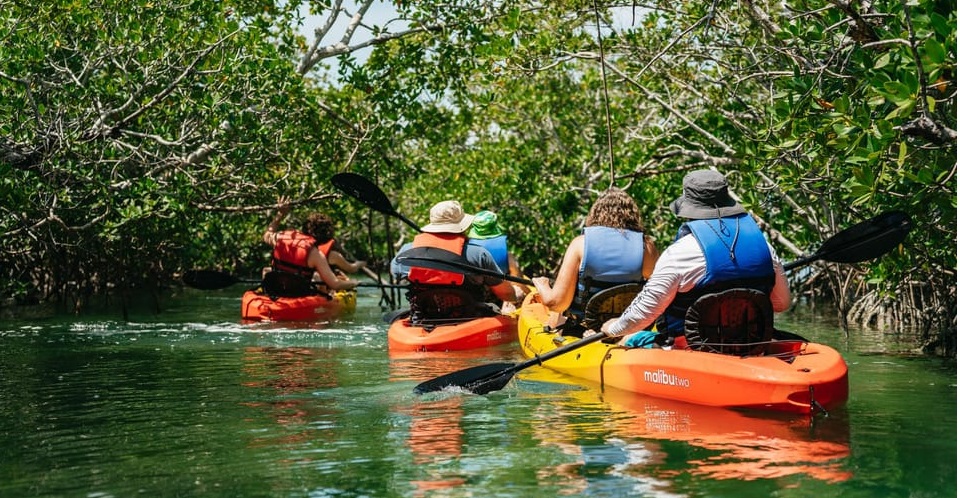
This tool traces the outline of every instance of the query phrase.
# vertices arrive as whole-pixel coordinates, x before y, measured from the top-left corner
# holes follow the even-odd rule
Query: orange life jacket
[[[430,233],[425,232],[417,235],[414,239],[411,247],[433,247],[443,249],[463,257],[467,238],[461,234],[452,234]],[[432,285],[464,285],[464,274],[414,266],[410,266],[407,278],[410,282],[419,284]]]
[[[311,279],[314,272],[313,268],[306,266],[311,247],[316,247],[326,257],[329,253],[334,243],[334,239],[318,245],[313,237],[295,230],[290,230],[277,233],[276,244],[273,251],[272,266],[275,270],[284,271],[298,274]]]

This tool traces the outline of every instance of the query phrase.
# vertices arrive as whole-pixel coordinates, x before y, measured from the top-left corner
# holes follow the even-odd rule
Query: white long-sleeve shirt
[[[642,290],[618,319],[608,321],[603,327],[603,331],[616,336],[624,335],[642,330],[648,330],[653,323],[669,306],[678,292],[690,292],[706,274],[706,258],[696,239],[691,233],[671,244],[660,256],[651,275]],[[775,283],[770,295],[772,306],[775,312],[785,311],[789,307],[791,300],[790,290],[783,267],[772,246],[768,244],[775,270]]]

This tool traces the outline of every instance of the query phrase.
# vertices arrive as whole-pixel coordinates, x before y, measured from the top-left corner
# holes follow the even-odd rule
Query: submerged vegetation
[[[187,268],[210,267],[252,276],[268,259],[260,238],[278,194],[296,198],[295,211],[324,210],[341,219],[339,237],[356,256],[383,265],[410,229],[341,196],[328,182],[332,174],[350,170],[375,179],[403,215],[424,224],[430,204],[456,197],[470,210],[492,209],[502,218],[526,273],[550,275],[595,196],[613,182],[631,193],[642,207],[648,232],[665,248],[679,224],[665,206],[680,193],[680,178],[691,169],[713,167],[726,174],[736,195],[764,225],[784,260],[812,252],[830,235],[883,211],[903,210],[916,226],[900,249],[866,265],[816,264],[794,274],[794,290],[802,303],[832,303],[840,323],[916,332],[921,351],[956,354],[956,4],[944,1],[647,2],[587,1],[527,2],[362,2],[340,11],[341,2],[203,1],[0,3],[0,295],[24,301],[57,301],[79,309],[95,294],[164,289]]]

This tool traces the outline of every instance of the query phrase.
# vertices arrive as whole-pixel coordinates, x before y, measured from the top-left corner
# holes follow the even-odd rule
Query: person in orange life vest
[[[684,317],[687,310],[699,296],[731,288],[748,287],[768,293],[774,312],[786,311],[792,298],[780,260],[756,223],[743,207],[730,196],[726,179],[721,173],[711,170],[696,170],[684,176],[682,195],[670,204],[670,208],[675,215],[688,220],[681,226],[676,239],[663,253],[645,286],[620,317],[609,320],[601,326],[601,332],[615,337],[645,330],[656,321],[658,332],[677,337],[674,348],[683,343]],[[620,342],[629,344],[629,337]]]
[[[352,273],[364,267],[366,262],[360,261],[350,263],[337,251],[331,250],[335,242],[333,238],[333,221],[328,217],[320,213],[313,213],[309,215],[301,231],[295,230],[278,231],[279,223],[291,211],[287,197],[281,197],[278,201],[278,211],[263,235],[264,242],[273,247],[271,269],[295,273],[311,280],[317,277],[331,290],[345,290],[355,288],[360,282],[347,278],[342,278],[335,273],[334,266]]]
[[[552,287],[545,276],[532,279],[543,303],[553,312],[562,313],[569,311],[576,319],[582,319],[584,306],[594,294],[604,289],[625,283],[643,282],[651,275],[659,254],[652,238],[645,234],[639,208],[633,198],[622,189],[611,187],[602,193],[590,209],[584,223],[584,233],[574,238],[567,247]]]
[[[404,245],[391,263],[392,272],[415,284],[430,285],[455,285],[482,295],[487,289],[499,300],[514,303],[523,298],[509,282],[499,278],[477,274],[463,274],[419,267],[407,267],[398,263],[397,259],[409,250],[424,247],[434,247],[446,250],[460,256],[465,264],[497,272],[502,273],[489,251],[481,246],[469,243],[465,234],[474,220],[474,215],[465,214],[460,203],[454,199],[436,203],[430,210],[430,223],[421,228],[421,233],[416,236],[412,243]]]

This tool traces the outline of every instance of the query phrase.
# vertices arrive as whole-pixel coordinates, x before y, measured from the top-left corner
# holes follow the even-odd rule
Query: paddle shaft
[[[412,256],[398,256],[397,261],[400,264],[410,266],[421,266],[431,268],[486,275],[513,282],[529,285],[534,285],[531,280],[502,273],[501,272],[459,262]]]
[[[597,332],[596,334],[590,335],[579,340],[552,350],[542,355],[537,355],[530,359],[516,364],[510,370],[514,373],[535,365],[542,365],[543,362],[562,355],[586,345],[596,342],[608,337],[605,334]]]

